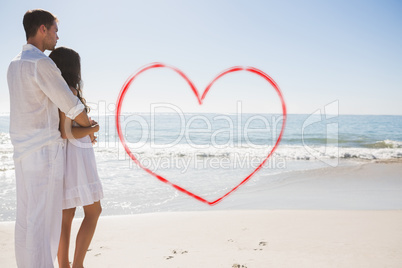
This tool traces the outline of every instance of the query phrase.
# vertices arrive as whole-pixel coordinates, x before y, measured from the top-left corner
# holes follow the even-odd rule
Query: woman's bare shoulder
[[[70,89],[76,97],[78,94],[77,88],[76,90],[75,88],[70,86]]]

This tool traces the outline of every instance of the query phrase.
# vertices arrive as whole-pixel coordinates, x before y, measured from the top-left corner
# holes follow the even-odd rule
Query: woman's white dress
[[[103,198],[103,190],[101,182],[98,175],[94,151],[91,142],[90,137],[87,136],[80,139],[66,141],[66,148],[64,186],[63,209],[73,208],[79,206],[84,206],[89,205]],[[74,126],[78,126],[74,121]]]

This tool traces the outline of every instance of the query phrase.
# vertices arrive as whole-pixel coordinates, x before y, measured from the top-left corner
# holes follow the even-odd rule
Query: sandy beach
[[[385,163],[370,162],[359,166],[331,168],[300,173],[295,177],[286,179],[290,174],[285,175],[274,188],[271,183],[266,189],[263,183],[258,192],[239,191],[231,198],[210,210],[198,211],[183,211],[150,213],[126,216],[102,216],[86,259],[85,267],[248,267],[402,267],[402,163],[389,161]],[[14,222],[1,222],[0,227],[1,254],[0,261],[2,267],[15,267],[13,240]],[[73,235],[77,233],[80,219],[74,220]]]
[[[271,211],[252,210],[246,211],[178,212],[154,213],[130,216],[101,217],[97,231],[86,258],[86,267],[248,267],[402,267],[402,211]],[[15,267],[12,232],[13,223],[1,223],[1,259],[2,267]],[[79,221],[74,221],[73,233],[77,232]]]

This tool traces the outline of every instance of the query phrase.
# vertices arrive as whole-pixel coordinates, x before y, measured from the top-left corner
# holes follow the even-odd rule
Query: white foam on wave
[[[0,148],[5,148],[7,144],[8,145],[12,146],[10,137],[9,133],[6,133],[0,132],[0,143],[1,147]]]
[[[368,148],[324,146],[315,146],[307,147],[295,145],[280,145],[273,155],[291,160],[304,160],[336,158],[340,158],[351,159],[355,158],[360,159],[389,159],[402,158],[402,146],[397,145],[400,143],[396,142],[394,147],[376,148]],[[180,144],[167,148],[154,148],[148,144],[139,148],[131,149],[134,156],[138,158],[177,157],[220,157],[231,158],[245,155],[262,158],[266,157],[272,149],[272,147],[262,146],[244,147],[209,147],[203,148]],[[112,156],[114,151],[117,154],[118,148],[95,148],[98,153],[104,152]]]

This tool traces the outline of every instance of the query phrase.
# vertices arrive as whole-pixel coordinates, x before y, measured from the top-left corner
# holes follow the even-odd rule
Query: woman
[[[72,267],[77,268],[83,267],[84,258],[92,239],[101,210],[100,200],[104,197],[101,183],[97,171],[94,152],[92,145],[95,141],[94,133],[98,131],[99,127],[95,121],[91,121],[92,127],[81,127],[73,121],[66,117],[64,113],[59,112],[60,118],[60,131],[63,138],[68,139],[66,142],[66,161],[64,181],[63,214],[61,234],[58,253],[59,268],[70,267],[69,256],[68,257],[72,222],[75,212],[77,206],[83,206],[85,216],[83,220],[77,235],[75,252]],[[70,48],[60,47],[52,51],[49,56],[56,64],[73,93],[79,98],[89,113],[89,109],[82,95],[81,86],[82,85],[81,76],[80,55]]]

